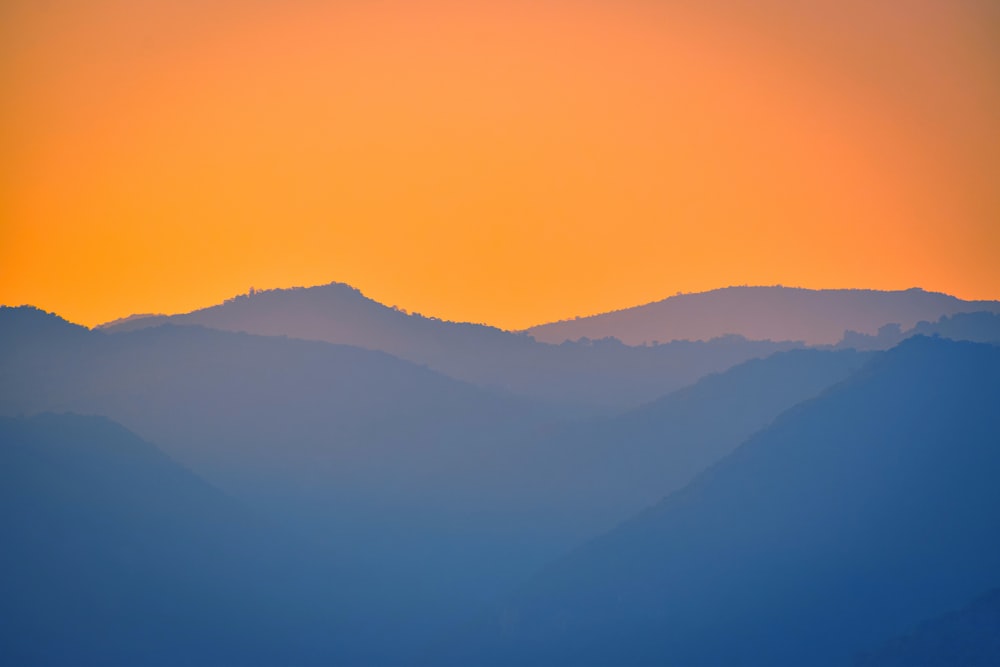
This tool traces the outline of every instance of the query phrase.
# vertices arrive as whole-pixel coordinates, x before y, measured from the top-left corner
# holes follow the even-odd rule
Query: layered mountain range
[[[90,330],[31,307],[0,308],[0,452],[3,462],[0,526],[7,538],[1,582],[3,617],[15,620],[0,647],[0,664],[808,664],[887,663],[913,650],[902,638],[1000,585],[1000,500],[992,483],[1000,469],[1000,309],[996,302],[967,302],[919,291],[885,293],[733,288],[680,299],[703,305],[676,316],[685,328],[637,341],[628,327],[568,342],[545,327],[524,334],[429,318],[382,306],[343,284],[258,293],[185,315],[133,317]],[[964,633],[962,646],[937,645],[941,656],[983,655],[976,633]]]
[[[224,303],[180,315],[138,315],[102,325],[104,332],[134,331],[164,324],[197,325],[220,330],[323,341],[383,351],[465,381],[557,403],[618,410],[651,400],[748,359],[808,345],[835,344],[846,336],[875,336],[883,326],[883,335],[909,330],[921,322],[932,328],[944,316],[974,312],[1000,314],[1000,302],[967,302],[945,295],[915,290],[884,292],[857,290],[805,290],[789,288],[733,288],[675,297],[657,303],[570,322],[539,326],[517,334],[484,325],[444,321],[380,305],[348,285],[333,283],[325,286],[264,291],[238,296]],[[882,338],[861,346],[883,349],[899,341]]]
[[[873,360],[851,378],[788,411],[682,489],[542,571],[457,640],[459,664],[566,664],[799,665],[846,664],[855,654],[943,610],[953,608],[1000,583],[1000,489],[995,482],[1000,463],[1000,347],[915,338]]]

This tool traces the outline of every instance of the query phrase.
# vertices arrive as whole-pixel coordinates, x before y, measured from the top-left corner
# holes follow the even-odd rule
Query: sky
[[[503,0],[5,0],[0,15],[0,304],[30,303],[88,326],[137,312],[184,312],[256,289],[348,282],[380,302],[440,317],[514,328],[636,305],[682,293],[743,284],[900,289],[918,286],[971,299],[1000,297],[1000,4],[989,0],[703,0]]]

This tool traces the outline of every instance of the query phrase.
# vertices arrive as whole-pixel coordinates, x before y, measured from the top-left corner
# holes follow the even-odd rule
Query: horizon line
[[[272,287],[261,289],[252,286],[245,292],[235,294],[220,301],[197,307],[190,310],[170,313],[158,312],[137,312],[103,321],[91,326],[69,320],[55,310],[50,310],[35,304],[0,304],[5,307],[32,307],[57,316],[67,321],[92,330],[96,330],[135,319],[158,317],[173,317],[186,315],[216,307],[223,306],[238,299],[279,292],[320,289],[326,287],[340,287],[349,289],[364,298],[384,308],[396,311],[404,315],[456,324],[465,324],[488,327],[512,333],[521,333],[549,325],[565,323],[618,313],[661,303],[678,297],[695,296],[732,289],[781,289],[814,292],[868,292],[897,293],[917,291],[945,296],[968,302],[996,302],[1000,299],[965,299],[949,293],[916,286],[894,289],[882,289],[862,287],[805,287],[780,283],[770,284],[734,284],[697,291],[678,291],[660,299],[566,318],[547,320],[522,328],[507,328],[484,322],[448,319],[385,303],[365,294],[362,289],[343,281],[333,280],[329,282],[305,286]]]

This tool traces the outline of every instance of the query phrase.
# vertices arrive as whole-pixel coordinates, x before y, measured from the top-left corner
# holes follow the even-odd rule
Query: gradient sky
[[[89,325],[135,312],[179,312],[211,304],[249,289],[347,281],[381,302],[449,319],[480,321],[511,328],[649,302],[672,294],[736,284],[935,289],[967,298],[1000,298],[1000,4],[991,0],[644,1],[622,0],[426,0],[7,0],[0,5],[0,303],[31,303]]]

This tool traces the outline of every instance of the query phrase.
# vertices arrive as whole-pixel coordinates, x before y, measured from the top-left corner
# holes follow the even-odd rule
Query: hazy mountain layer
[[[349,286],[335,283],[327,286],[261,292],[232,299],[223,304],[182,315],[135,317],[103,326],[109,332],[132,331],[165,323],[200,325],[216,329],[330,342],[384,351],[467,382],[550,401],[626,409],[688,385],[708,373],[721,371],[745,360],[801,346],[790,342],[750,341],[731,336],[708,342],[678,342],[651,347],[629,347],[611,339],[552,345],[540,343],[527,336],[482,325],[442,321],[389,308],[367,298]]]
[[[0,418],[0,525],[4,546],[0,551],[0,614],[4,619],[0,644],[0,665],[107,665],[324,664],[341,655],[339,645],[345,642],[344,609],[355,602],[349,578],[329,556],[321,557],[257,517],[120,426],[102,418],[47,414],[27,419]]]
[[[181,462],[218,480],[255,482],[262,470],[271,478],[330,480],[331,476],[354,486],[363,485],[364,477],[376,471],[394,493],[409,483],[452,472],[439,470],[443,454],[474,456],[475,446],[504,439],[550,419],[546,409],[527,400],[497,395],[379,352],[326,343],[238,334],[195,327],[166,326],[117,335],[87,330],[30,308],[0,310],[0,371],[6,379],[0,387],[0,410],[8,414],[52,410],[107,415],[160,445]]]
[[[730,287],[702,293],[680,294],[657,302],[613,312],[537,326],[526,331],[538,340],[554,343],[585,337],[595,339],[612,336],[630,345],[679,339],[705,340],[727,334],[734,334],[757,340],[798,340],[812,345],[838,343],[847,330],[872,335],[883,325],[897,323],[906,331],[921,321],[933,322],[944,316],[962,312],[987,311],[1000,313],[1000,301],[964,301],[948,295],[915,289],[902,291],[846,290],[814,290],[780,287]]]
[[[793,405],[813,397],[857,371],[873,355],[847,351],[795,350],[745,362],[723,373],[710,375],[693,385],[615,417],[587,420],[552,429],[516,446],[518,469],[498,478],[519,480],[516,495],[503,485],[495,491],[506,503],[519,502],[528,514],[543,518],[551,511],[553,524],[579,539],[586,539],[684,486],[699,473],[732,452],[741,443]]]
[[[559,664],[802,665],[843,664],[859,651],[900,634],[923,619],[960,607],[971,597],[1000,583],[1000,430],[1000,347],[917,337],[877,358],[851,379],[794,408],[678,493],[544,571],[501,607],[451,645],[451,658],[462,664]]]
[[[972,312],[945,316],[934,322],[922,321],[910,329],[904,331],[898,324],[890,324],[882,326],[874,336],[847,330],[843,339],[836,347],[847,349],[870,350],[882,350],[891,348],[907,338],[919,335],[944,337],[950,339],[989,343],[1000,343],[1000,314],[988,312]]]

